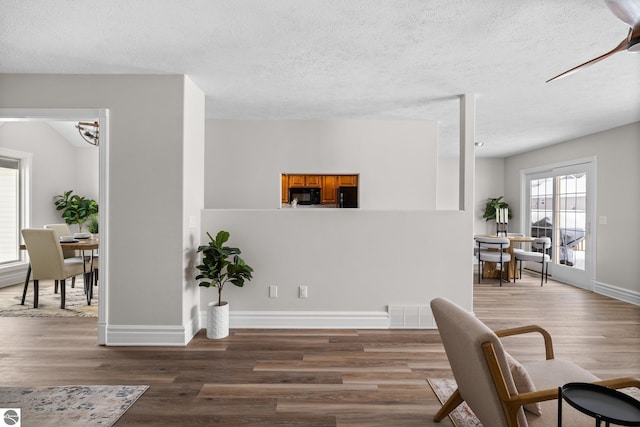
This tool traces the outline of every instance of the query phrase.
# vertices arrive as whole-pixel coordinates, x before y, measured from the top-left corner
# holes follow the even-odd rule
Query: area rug
[[[456,427],[482,427],[482,425],[465,402],[464,402],[448,415]],[[444,404],[457,388],[457,385],[454,379],[450,379],[429,379],[427,380],[440,402]]]
[[[75,289],[71,287],[68,281],[66,285],[65,309],[60,309],[60,293],[54,294],[53,283],[40,283],[39,298],[39,307],[37,309],[33,308],[33,283],[29,284],[25,305],[21,305],[23,286],[13,287],[16,291],[14,295],[0,299],[0,317],[98,317],[98,287],[95,285],[91,306],[87,305],[83,282],[79,277],[76,281]]]
[[[451,420],[456,427],[482,427],[482,425],[465,402],[464,402],[451,412],[449,416]],[[457,385],[454,379],[427,379],[428,382],[441,403],[444,404],[457,388]],[[618,389],[636,399],[640,399],[640,390],[634,387]]]
[[[99,426],[112,426],[136,401],[149,388],[145,386],[85,386],[76,385],[72,386],[44,387],[0,387],[0,408],[19,408],[21,412],[22,427],[35,426],[41,427],[54,426],[80,427]]]

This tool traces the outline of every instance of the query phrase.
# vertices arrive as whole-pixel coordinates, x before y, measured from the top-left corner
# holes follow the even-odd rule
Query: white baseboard
[[[640,307],[640,293],[630,290],[618,287],[604,283],[596,281],[594,285],[594,292],[600,294],[616,299],[636,305]]]
[[[20,263],[22,264],[9,266],[0,269],[0,288],[7,286],[14,285],[20,283],[24,283],[28,264],[24,263]]]
[[[200,319],[196,315],[188,324],[180,326],[166,325],[168,326],[146,325],[99,325],[101,330],[104,330],[104,335],[106,346],[186,346],[200,329]],[[100,337],[103,334],[99,332]]]
[[[389,314],[385,312],[349,312],[327,311],[230,311],[230,328],[239,328],[310,329],[389,329]],[[201,325],[206,325],[206,311],[201,311]]]

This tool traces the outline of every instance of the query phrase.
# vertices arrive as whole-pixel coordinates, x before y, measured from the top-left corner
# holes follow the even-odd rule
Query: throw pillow
[[[536,388],[531,378],[523,365],[518,362],[518,361],[505,351],[505,354],[508,365],[518,393],[535,392]],[[533,403],[529,404],[523,405],[524,409],[533,414],[537,415],[541,415],[541,403]]]

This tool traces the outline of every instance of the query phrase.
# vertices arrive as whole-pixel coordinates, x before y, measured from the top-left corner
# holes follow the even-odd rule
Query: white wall
[[[199,243],[200,225],[200,213],[204,206],[204,188],[205,184],[203,159],[205,144],[204,138],[205,106],[204,93],[187,78],[184,89],[184,123],[183,128],[184,152],[182,169],[183,176],[183,248],[185,252],[183,260],[184,286],[183,295],[183,324],[192,326],[189,334],[193,335],[200,329],[199,318],[200,293],[194,274],[197,263],[197,256],[196,249]]]
[[[214,235],[221,229],[231,232],[230,246],[241,247],[244,259],[255,269],[254,279],[242,289],[227,285],[223,298],[231,303],[231,327],[385,327],[390,325],[386,315],[387,305],[426,307],[435,296],[446,296],[470,310],[472,306],[472,265],[461,269],[460,260],[469,258],[472,248],[472,217],[469,211],[435,211],[436,197],[437,128],[434,122],[390,121],[208,121],[206,128],[206,166],[205,206],[202,216],[202,240],[207,230]],[[360,173],[361,209],[279,209],[281,172],[316,173]],[[215,289],[202,289],[201,310],[215,297]],[[309,299],[297,298],[300,285],[309,286]],[[269,285],[278,286],[278,298],[268,298]],[[430,319],[424,319],[426,328],[432,326]]]
[[[640,122],[631,124],[506,159],[505,164],[505,193],[508,200],[519,200],[523,196],[520,191],[520,172],[526,169],[588,157],[595,156],[597,171],[597,204],[594,218],[607,215],[607,225],[602,225],[595,221],[596,233],[596,292],[607,293],[640,304],[640,266],[637,247],[640,239],[640,222],[637,217],[640,207],[640,169],[637,165],[640,161]]]
[[[229,245],[239,247],[246,262],[255,269],[254,278],[241,289],[228,284],[224,289],[223,299],[230,302],[233,327],[330,327],[388,327],[390,321],[385,318],[388,304],[409,307],[417,305],[427,306],[434,297],[447,297],[468,309],[472,309],[472,267],[469,256],[472,246],[470,216],[463,212],[445,211],[386,211],[343,209],[275,209],[271,210],[204,210],[202,218],[204,231],[208,230],[214,235],[221,228],[231,233]],[[203,289],[201,295],[201,309],[216,298],[215,288]],[[308,286],[308,299],[298,299],[298,288],[302,285]],[[268,298],[269,285],[278,286],[278,298]],[[431,318],[426,315],[421,326],[433,327]],[[466,269],[460,260],[469,260]]]
[[[504,158],[476,158],[475,185],[475,200],[474,227],[474,234],[496,234],[495,221],[486,221],[483,217],[487,199],[504,196],[505,187],[504,162]],[[504,200],[513,208],[519,204],[519,199],[505,198]],[[517,221],[513,218],[509,225],[509,232],[518,232],[516,225]]]
[[[23,121],[19,122],[7,122],[0,126],[0,147],[32,153],[32,213],[30,227],[41,227],[46,224],[65,222],[61,219],[60,212],[55,210],[54,197],[68,190],[73,190],[75,194],[98,200],[98,149],[89,145],[85,148],[76,147],[72,145],[44,121]]]
[[[185,103],[192,102],[192,96],[185,97],[185,77],[178,75],[22,75],[2,74],[0,78],[0,109],[109,109],[108,133],[109,138],[100,149],[107,153],[106,194],[100,195],[109,199],[108,223],[101,233],[101,256],[106,256],[106,272],[101,259],[101,276],[108,284],[108,310],[99,322],[109,344],[183,344],[190,339],[193,321],[186,324],[183,317],[185,285],[189,278],[184,272],[187,254],[193,247],[185,247],[184,238],[186,231],[184,203],[184,162],[185,114],[200,114],[194,110],[205,108],[202,103],[191,106],[191,112],[185,112]],[[189,166],[195,169],[203,168],[201,162]],[[197,309],[192,309],[193,316],[197,316]]]
[[[435,209],[437,148],[437,123],[426,121],[377,121],[369,120],[318,121],[296,120],[260,121],[206,120],[206,168],[205,207],[210,208],[246,208],[253,209],[276,208],[280,207],[280,177],[282,173],[337,174],[359,174],[359,206],[363,209]]]

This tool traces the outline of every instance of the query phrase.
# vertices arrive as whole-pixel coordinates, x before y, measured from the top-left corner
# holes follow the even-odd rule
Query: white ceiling
[[[282,119],[342,119],[346,118],[440,120],[440,137],[447,143],[457,140],[457,95],[464,93],[477,93],[476,139],[485,143],[479,156],[507,156],[640,120],[640,55],[624,52],[558,81],[545,84],[546,79],[614,48],[627,34],[628,26],[616,18],[601,0],[455,0],[187,0],[36,1],[0,0],[0,73],[185,73],[205,92],[207,118]]]

